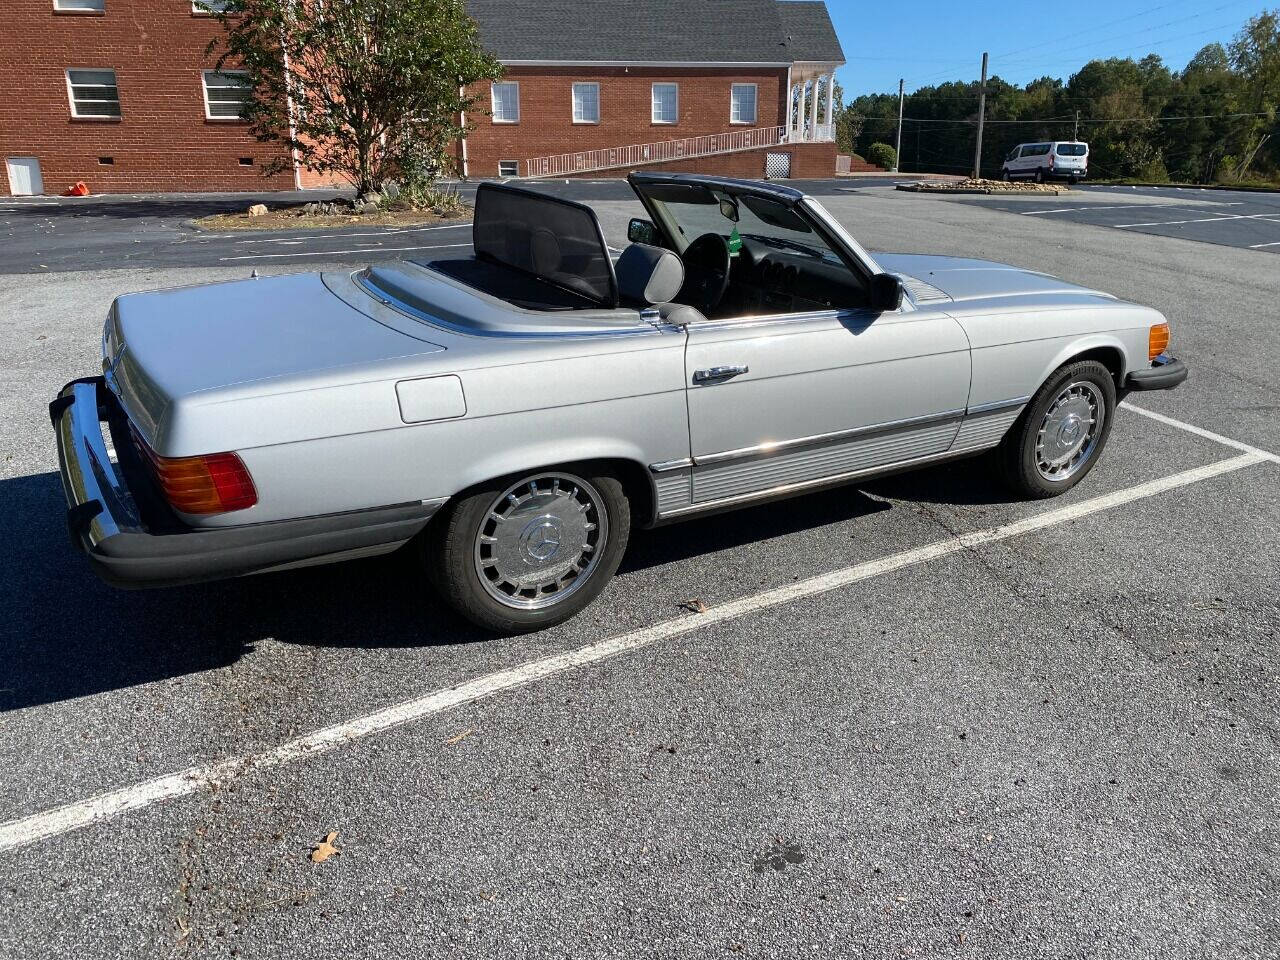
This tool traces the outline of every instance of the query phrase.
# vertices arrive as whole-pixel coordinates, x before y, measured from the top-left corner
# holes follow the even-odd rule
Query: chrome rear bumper
[[[120,450],[114,461],[108,450],[102,425],[117,425],[112,435],[127,438],[123,414],[101,377],[71,382],[48,407],[56,436],[62,482],[68,507],[67,524],[73,544],[86,554],[96,573],[106,582],[123,587],[161,586],[210,580],[391,552],[413,538],[443,504],[443,500],[407,503],[365,510],[273,522],[204,529],[188,527],[163,506],[148,475],[129,450]]]

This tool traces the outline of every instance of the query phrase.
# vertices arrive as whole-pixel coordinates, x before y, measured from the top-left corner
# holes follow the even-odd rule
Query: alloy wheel
[[[1106,418],[1106,407],[1104,399],[1097,385],[1087,380],[1079,380],[1071,383],[1062,389],[1046,411],[1036,438],[1035,455],[1037,471],[1046,480],[1060,482],[1070,478],[1086,465],[1094,452]]]
[[[522,610],[537,610],[556,605],[574,593],[589,579],[609,538],[609,521],[600,492],[585,479],[569,473],[549,472],[525,478],[505,490],[492,502],[476,535],[473,558],[481,585],[490,596],[504,605]]]

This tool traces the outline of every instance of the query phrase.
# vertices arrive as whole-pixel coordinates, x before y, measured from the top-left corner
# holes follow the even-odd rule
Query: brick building
[[[471,132],[455,147],[460,168],[469,176],[618,176],[633,168],[694,170],[744,176],[831,176],[836,164],[830,93],[843,54],[823,2],[796,0],[468,0],[483,43],[504,65],[501,81],[473,91],[482,108],[466,118]],[[282,148],[256,142],[237,115],[243,91],[235,74],[217,74],[204,50],[222,29],[202,8],[218,0],[5,0],[6,20],[0,44],[0,152],[7,173],[0,186],[6,194],[57,193],[82,180],[94,193],[286,189],[326,182],[303,168],[264,179],[261,170]]]

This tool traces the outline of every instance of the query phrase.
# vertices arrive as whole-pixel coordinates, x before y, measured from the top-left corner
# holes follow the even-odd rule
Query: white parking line
[[[1264,460],[1280,464],[1280,455],[1255,447],[1194,425],[1136,405],[1127,400],[1120,404],[1123,408],[1169,426],[1179,429]]]
[[[469,242],[464,243],[433,245],[421,245],[398,247],[363,247],[352,249],[327,250],[287,253],[259,253],[224,257],[220,257],[219,261],[234,261],[254,259],[304,257],[349,254],[354,253],[367,253],[373,251],[384,252],[393,252],[455,248],[472,246]]]
[[[1249,246],[1249,249],[1259,249],[1274,246],[1280,246],[1280,241],[1276,241],[1274,242],[1264,243],[1252,245]]]
[[[240,239],[239,243],[286,243],[292,241],[302,241],[316,239],[347,238],[377,236],[386,236],[400,234],[464,228],[470,228],[473,224],[465,223],[418,227],[392,228],[383,230],[366,232],[351,232],[328,234],[315,234],[294,236],[278,238],[264,238]]]
[[[1276,217],[1278,213],[1272,213],[1248,215],[1231,215],[1194,219],[1168,221],[1122,224],[1111,225],[1117,228],[1158,226],[1163,225],[1175,225],[1232,220],[1258,220]]]
[[[1164,203],[1156,204],[1136,204],[1102,205],[1081,204],[1073,207],[1036,211],[1020,211],[1021,215],[1042,215],[1082,211],[1087,212],[1102,210],[1131,209],[1145,207],[1163,207],[1173,209],[1179,209]],[[1225,202],[1213,205],[1220,206],[1241,205],[1245,202]]]
[[[1251,452],[1039,514],[1015,522],[965,534],[804,580],[710,608],[707,612],[680,617],[593,644],[503,670],[298,737],[270,749],[188,769],[0,824],[0,852],[20,847],[92,825],[162,801],[184,796],[255,771],[278,767],[506,691],[513,690],[632,651],[769,608],[827,592],[908,567],[1063,524],[1258,464],[1267,456]]]

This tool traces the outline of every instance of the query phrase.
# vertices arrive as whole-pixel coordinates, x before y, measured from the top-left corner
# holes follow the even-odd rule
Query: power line
[[[1264,117],[1271,116],[1271,112],[1257,112],[1253,113],[1237,113],[1170,116],[1147,116],[1116,118],[1082,118],[1078,121],[1082,124],[1091,123],[1096,124],[1134,122],[1166,122],[1201,119],[1224,119],[1248,117]],[[1072,115],[1047,118],[1011,120],[998,120],[986,119],[985,124],[1022,125],[1029,124],[1072,123],[1076,122]],[[903,116],[903,123],[964,125],[975,126],[979,121],[971,119],[943,119],[913,118]],[[864,116],[862,122],[896,122],[896,118]]]
[[[1046,51],[1046,55],[1054,57],[1083,49],[1110,43],[1115,40],[1148,34],[1161,28],[1201,18],[1207,13],[1213,13],[1254,0],[1234,0],[1228,3],[1186,17],[1178,18],[1115,37],[1092,40],[1070,47]],[[1009,60],[1003,59],[1038,47],[1056,43],[1065,38],[1057,39],[1029,47],[1019,48],[994,58],[996,68],[1013,66],[1018,67],[1029,62],[1043,61],[1041,55],[1025,57],[1012,56]],[[1149,47],[1158,46],[1239,26],[1236,21],[1185,34],[1148,41],[1139,41],[1139,45]],[[915,80],[921,86],[930,85],[928,81],[947,76],[953,71],[942,70]]]
[[[1092,40],[1062,49],[1052,49],[1045,52],[1052,55],[1072,51],[1151,33],[1166,27],[1201,19],[1204,15],[1217,12],[1246,3],[1253,5],[1256,0],[1229,0],[1231,1],[1207,10],[1201,10],[1188,16],[1178,18],[1158,24],[1153,24],[1138,30],[1118,35]],[[1034,48],[1028,47],[1001,55],[1002,63],[1021,62],[1040,59],[1039,55],[1028,57],[1013,56]],[[1057,39],[1048,43],[1058,43]]]
[[[1187,0],[1174,0],[1174,2],[1165,3],[1139,11],[1131,15],[1091,26],[1075,33],[1057,37],[1043,42],[1009,51],[1005,51],[994,54],[994,57],[999,58],[1026,51],[1040,48],[1125,22],[1171,7],[1178,6]]]

